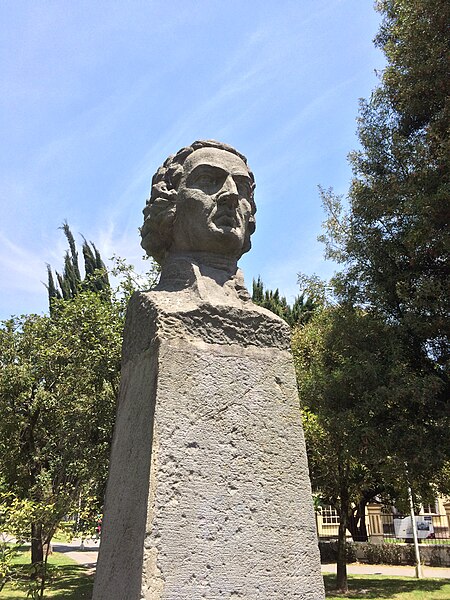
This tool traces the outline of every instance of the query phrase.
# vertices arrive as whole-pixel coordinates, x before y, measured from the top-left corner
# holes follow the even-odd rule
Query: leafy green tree
[[[366,503],[381,491],[377,453],[379,436],[377,413],[380,391],[387,388],[387,340],[382,331],[382,326],[368,315],[347,307],[325,307],[313,316],[309,323],[294,330],[292,344],[302,407],[305,433],[312,484],[330,504],[338,510],[340,518],[338,552],[338,588],[345,591],[347,587],[346,562],[346,529],[353,529],[354,536],[365,533],[364,511]]]
[[[149,289],[155,285],[159,274],[155,264],[151,262],[148,272],[140,275],[122,259],[113,256],[112,273],[117,285],[112,289],[90,285],[96,281],[108,281],[99,267],[98,257],[93,252],[92,270],[86,269],[89,279],[79,282],[77,275],[74,280],[76,293],[66,298],[51,296],[51,316],[26,315],[9,319],[0,324],[0,465],[2,497],[10,500],[0,501],[0,515],[7,514],[13,497],[19,515],[24,512],[20,507],[27,506],[29,532],[26,537],[31,540],[31,558],[40,582],[39,593],[43,593],[45,579],[46,549],[63,516],[75,513],[83,514],[84,527],[94,526],[102,507],[120,372],[122,333],[127,303],[132,293],[139,288]],[[24,539],[24,521],[8,518],[2,525],[20,539]],[[65,229],[70,248],[69,261],[72,266],[71,274],[76,273],[77,255],[70,229]]]
[[[387,328],[395,345],[394,360],[390,369],[388,393],[376,397],[375,411],[389,469],[383,468],[383,478],[404,477],[404,466],[407,462],[410,480],[419,497],[430,492],[430,478],[441,491],[449,488],[443,476],[450,456],[448,429],[450,420],[448,365],[449,355],[449,333],[448,324],[449,302],[447,209],[449,193],[449,88],[448,70],[450,5],[442,0],[380,0],[376,6],[384,18],[375,43],[384,51],[387,61],[380,83],[368,101],[361,101],[358,129],[361,149],[349,155],[354,174],[348,195],[348,207],[330,190],[321,190],[327,217],[323,239],[326,245],[326,256],[343,264],[343,271],[333,279],[339,303],[362,307]]]
[[[64,503],[59,499],[60,506],[50,503],[45,503],[27,499],[19,499],[13,492],[1,492],[0,497],[0,524],[2,535],[9,534],[13,536],[14,541],[7,542],[3,538],[0,542],[0,592],[6,583],[15,581],[20,577],[14,564],[14,559],[22,548],[24,543],[29,539],[30,528],[36,523],[40,523],[50,532],[54,532],[61,517],[59,512]],[[26,571],[29,575],[27,597],[36,598],[43,598],[47,575],[47,560],[50,547],[47,543],[43,561],[30,564]]]
[[[342,296],[376,309],[387,320],[397,326],[396,334],[404,341],[411,366],[427,378],[432,375],[434,379],[429,395],[429,407],[437,416],[448,411],[449,307],[448,249],[449,243],[447,223],[450,163],[449,123],[450,111],[448,70],[450,9],[449,3],[443,0],[382,0],[376,4],[384,19],[375,43],[385,52],[387,63],[379,84],[369,101],[361,101],[358,132],[362,148],[349,156],[355,174],[348,194],[349,210],[345,214],[341,200],[330,192],[321,191],[328,216],[324,238],[328,255],[344,264],[345,271],[336,279]]]
[[[112,265],[110,272],[111,276],[116,278],[117,284],[111,293],[112,300],[116,305],[120,313],[124,319],[129,300],[133,293],[138,290],[150,290],[156,286],[159,280],[160,274],[160,265],[147,256],[143,259],[148,261],[149,268],[143,273],[137,273],[133,265],[129,264],[126,260],[114,254],[111,259]]]
[[[294,328],[292,343],[302,410],[312,484],[326,502],[337,509],[340,516],[337,585],[344,592],[347,587],[345,540],[347,528],[355,540],[363,540],[367,534],[365,522],[365,508],[368,502],[380,500],[400,508],[407,506],[407,484],[405,462],[408,462],[409,480],[416,493],[416,502],[427,502],[434,497],[437,489],[447,493],[449,483],[441,464],[439,445],[445,444],[448,420],[435,418],[428,410],[427,399],[432,382],[425,380],[422,373],[415,372],[404,358],[406,351],[394,327],[376,314],[347,304],[325,305],[315,313],[308,323]]]
[[[31,315],[7,320],[0,328],[0,460],[0,468],[9,491],[14,492],[19,499],[28,499],[55,508],[52,520],[57,525],[62,516],[69,514],[78,501],[81,490],[85,497],[95,496],[98,511],[102,501],[119,380],[121,344],[123,321],[114,305],[103,302],[97,293],[85,291],[77,294],[71,301],[54,300],[51,317]],[[43,562],[43,546],[50,541],[54,528],[43,522],[32,522],[32,562]]]

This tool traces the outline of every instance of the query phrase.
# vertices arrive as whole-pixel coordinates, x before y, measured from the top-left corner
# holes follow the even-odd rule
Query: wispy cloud
[[[42,283],[39,277],[40,272],[45,277],[45,263],[41,257],[37,256],[32,252],[16,244],[6,237],[4,234],[0,233],[0,279],[4,287],[13,290],[29,293],[34,293],[42,291]]]
[[[6,37],[0,50],[7,53],[0,75],[6,93],[2,96],[5,153],[0,166],[0,196],[2,215],[0,242],[0,298],[14,307],[29,293],[31,311],[38,293],[45,299],[45,261],[60,270],[67,243],[58,227],[66,217],[76,238],[79,232],[95,242],[105,259],[115,253],[139,264],[142,254],[138,230],[153,173],[167,156],[198,138],[216,138],[232,144],[247,155],[258,184],[259,223],[265,222],[278,243],[268,252],[256,244],[248,265],[262,265],[267,284],[295,296],[297,270],[315,269],[316,258],[310,254],[308,267],[301,267],[309,248],[293,247],[294,229],[321,227],[315,184],[327,177],[335,186],[337,169],[344,180],[345,152],[336,169],[336,154],[355,129],[348,109],[352,96],[364,95],[361,72],[371,69],[372,51],[368,51],[375,23],[370,7],[356,0],[307,0],[303,2],[267,3],[232,0],[228,3],[212,2],[186,3],[175,0],[173,14],[167,14],[167,3],[158,0],[133,6],[114,4],[105,12],[103,3],[39,4],[14,3],[3,9]],[[332,126],[340,139],[329,137]],[[17,290],[17,299],[8,290]],[[245,269],[251,277],[253,267]]]
[[[150,148],[136,165],[125,184],[123,191],[119,194],[111,210],[109,217],[108,230],[114,230],[117,222],[122,220],[122,216],[131,204],[136,202],[137,194],[148,193],[152,176],[158,166],[169,154],[173,154],[182,146],[192,142],[195,137],[212,137],[201,133],[208,133],[208,123],[213,124],[211,133],[218,137],[226,134],[227,128],[220,116],[227,104],[235,98],[242,95],[251,88],[262,87],[269,77],[260,67],[254,67],[242,72],[240,76],[224,81],[214,94],[207,96],[203,102],[196,106],[188,105],[186,109],[179,114],[177,120],[161,135],[152,141]],[[245,120],[246,115],[254,109],[256,104],[262,102],[262,95],[258,98],[247,104],[245,109],[237,117],[233,122],[232,129],[236,130],[236,125],[239,120]]]

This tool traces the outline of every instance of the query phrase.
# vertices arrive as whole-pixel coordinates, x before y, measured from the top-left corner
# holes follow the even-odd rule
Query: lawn
[[[376,575],[349,575],[349,592],[346,596],[338,594],[333,590],[335,583],[335,575],[328,574],[324,576],[327,600],[341,600],[347,598],[354,600],[450,600],[450,580],[440,579],[426,579],[418,580],[414,578],[398,577],[387,577]],[[45,598],[53,600],[90,600],[92,592],[93,577],[86,575],[84,568],[62,554],[54,553],[49,559],[51,578],[46,589]],[[7,585],[0,593],[0,600],[26,600],[27,589],[26,582],[23,578],[15,586]],[[23,552],[17,562],[19,568],[29,561],[29,552]]]
[[[347,595],[338,594],[334,589],[336,576],[332,574],[328,574],[324,576],[326,592],[326,598],[329,600],[342,600],[342,598],[348,598],[354,600],[450,600],[450,580],[444,579],[426,579],[418,580],[414,578],[398,577],[387,577],[376,575],[349,575],[348,579],[349,583],[349,591]]]
[[[50,577],[45,590],[44,598],[55,600],[90,600],[92,594],[93,578],[85,573],[85,567],[79,565],[69,558],[60,553],[54,553],[49,558],[49,573]],[[19,577],[18,581],[14,584],[7,584],[0,593],[0,600],[27,600],[27,579],[24,577]],[[14,562],[17,564],[19,574],[22,568],[29,563],[30,556],[29,551],[21,552]]]

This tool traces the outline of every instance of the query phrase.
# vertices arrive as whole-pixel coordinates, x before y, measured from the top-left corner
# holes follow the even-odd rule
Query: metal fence
[[[448,518],[446,514],[428,514],[415,517],[419,543],[426,544],[450,544],[450,530]],[[413,537],[411,519],[409,515],[397,515],[382,513],[380,516],[384,541],[388,543],[401,542],[413,542]]]
[[[380,505],[371,505],[366,516],[367,536],[352,538],[348,530],[347,535],[348,539],[355,541],[371,541],[375,543],[413,543],[413,533],[410,515],[395,514],[388,510],[383,510]],[[450,545],[450,514],[429,513],[431,514],[419,515],[415,517],[419,543],[425,545]],[[316,523],[319,538],[323,540],[332,540],[338,538],[339,517],[336,511],[331,507],[322,507],[316,514]]]

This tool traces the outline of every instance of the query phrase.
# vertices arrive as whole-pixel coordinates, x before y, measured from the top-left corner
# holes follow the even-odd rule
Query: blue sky
[[[1,123],[2,151],[0,157],[0,320],[15,314],[47,311],[46,262],[59,269],[67,243],[59,227],[66,218],[81,247],[80,233],[97,245],[105,259],[117,253],[140,269],[144,268],[138,230],[152,175],[166,157],[195,140],[213,138],[230,144],[246,155],[256,178],[257,226],[252,250],[240,260],[248,287],[259,274],[268,287],[277,288],[291,300],[298,291],[297,272],[330,276],[334,266],[323,261],[323,248],[316,240],[324,217],[317,188],[319,184],[345,194],[351,177],[346,154],[357,146],[356,125],[359,98],[369,96],[377,81],[374,71],[383,67],[383,58],[372,42],[380,21],[371,0],[155,0],[137,1],[5,0],[0,3],[1,40],[0,45]]]

